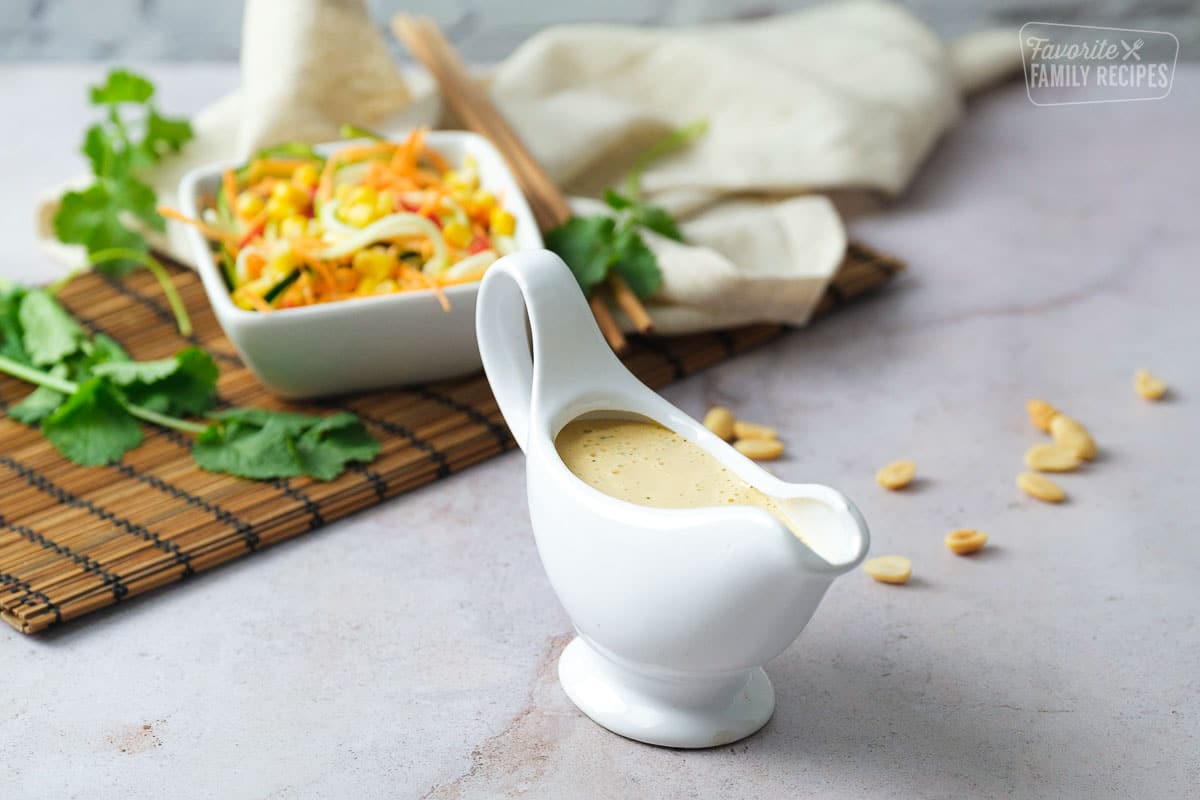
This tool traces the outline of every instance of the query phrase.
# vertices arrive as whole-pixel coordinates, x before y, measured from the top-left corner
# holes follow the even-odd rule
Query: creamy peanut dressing
[[[596,419],[572,421],[564,427],[555,440],[556,449],[566,466],[579,478],[601,492],[627,502],[658,508],[699,508],[729,505],[748,505],[762,508],[772,513],[797,536],[802,538],[793,521],[784,515],[773,499],[741,480],[704,449],[672,431],[654,422],[629,420]]]

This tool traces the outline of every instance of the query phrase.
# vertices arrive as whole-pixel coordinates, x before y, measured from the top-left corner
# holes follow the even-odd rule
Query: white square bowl
[[[188,225],[186,233],[203,285],[220,325],[244,361],[267,388],[283,398],[300,399],[444,379],[472,373],[481,367],[475,332],[475,308],[478,282],[445,287],[451,310],[443,311],[431,289],[345,300],[286,309],[266,314],[235,306],[210,247],[200,232]],[[512,173],[490,141],[468,131],[429,131],[425,141],[455,167],[469,154],[477,161],[481,188],[493,192],[516,220],[514,237],[518,250],[543,248],[542,239],[533,215]],[[229,162],[198,167],[181,178],[180,192],[181,211],[192,217],[200,217],[203,197],[216,194],[224,170],[238,166]],[[316,148],[323,156],[364,141],[358,140],[323,144]]]

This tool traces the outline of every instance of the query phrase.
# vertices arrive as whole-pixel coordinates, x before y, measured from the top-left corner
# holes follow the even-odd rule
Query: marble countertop
[[[317,532],[32,638],[0,626],[0,764],[11,795],[27,797],[400,797],[590,797],[1055,798],[1184,797],[1200,782],[1200,531],[1195,523],[1200,390],[1195,133],[1200,127],[1200,66],[1180,67],[1171,97],[1157,102],[1038,109],[1015,84],[976,100],[896,207],[853,221],[856,237],[906,258],[911,270],[885,294],[664,392],[696,416],[716,402],[779,428],[789,447],[779,475],[828,482],[854,497],[873,526],[874,552],[908,554],[916,577],[902,589],[874,583],[859,570],[838,580],[799,641],[768,666],[779,707],[763,732],[732,746],[697,753],[652,748],[610,735],[579,714],[558,688],[553,664],[571,629],[538,563],[525,508],[522,455],[512,453]],[[0,135],[4,190],[0,229],[11,244],[0,275],[34,281],[56,273],[32,243],[32,195],[68,175],[85,120],[82,87],[101,73],[97,67],[0,68],[0,89],[9,121]],[[1085,420],[1104,449],[1098,462],[1061,480],[1072,500],[1059,508],[1021,496],[1012,482],[1034,435],[1022,404],[1036,395]],[[154,67],[171,111],[195,109],[235,84],[232,66]],[[922,480],[911,492],[887,494],[872,482],[877,467],[901,456],[918,461]],[[953,557],[941,537],[957,526],[984,529],[993,543],[975,558]],[[1154,406],[1133,395],[1130,377],[1145,365],[1174,386],[1171,400]]]

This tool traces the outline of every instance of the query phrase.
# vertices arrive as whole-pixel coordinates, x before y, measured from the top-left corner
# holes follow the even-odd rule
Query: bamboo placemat
[[[191,461],[187,436],[146,425],[146,442],[114,466],[85,468],[66,461],[36,430],[0,416],[0,618],[27,634],[172,582],[314,528],[475,464],[514,446],[484,378],[476,377],[345,397],[335,401],[290,407],[319,414],[340,408],[358,414],[384,446],[377,461],[357,466],[327,484],[303,478],[255,482],[204,472]],[[75,279],[59,297],[92,333],[105,332],[138,359],[166,358],[184,345],[153,278],[142,270],[119,280],[92,274]],[[647,385],[657,388],[726,359],[780,334],[780,326],[761,325],[734,330],[671,338],[634,338],[625,362]],[[197,275],[183,268],[171,267],[172,278],[193,317],[195,332],[187,341],[211,352],[220,366],[219,401],[224,404],[282,407],[245,368],[212,314]],[[825,314],[886,281],[903,267],[897,260],[853,244],[817,311]],[[30,391],[27,385],[0,375],[0,413]]]

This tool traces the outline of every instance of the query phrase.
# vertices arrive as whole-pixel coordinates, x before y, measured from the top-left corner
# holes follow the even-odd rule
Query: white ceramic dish
[[[549,580],[579,633],[559,657],[559,680],[570,699],[594,721],[623,736],[658,745],[690,748],[723,745],[749,735],[768,721],[776,699],[762,665],[788,647],[809,621],[833,579],[861,562],[870,544],[866,522],[845,495],[821,484],[791,484],[776,478],[641,383],[620,363],[602,337],[569,270],[556,255],[543,251],[514,254],[498,261],[486,275],[479,294],[478,327],[485,371],[505,420],[526,457],[528,503],[537,546]],[[553,440],[567,423],[583,416],[651,419],[704,448],[732,473],[772,498],[804,533],[804,542],[763,508],[736,505],[708,508],[666,509],[636,505],[607,495],[578,479],[560,459]],[[526,312],[532,334],[532,361],[526,333]]]
[[[431,291],[418,291],[326,303],[264,314],[242,309],[234,304],[207,242],[199,232],[189,227],[187,236],[210,303],[221,326],[245,362],[265,386],[282,397],[298,399],[449,378],[473,372],[481,367],[475,332],[476,283],[446,287],[451,309],[444,312]],[[455,167],[469,154],[478,162],[481,187],[495,193],[516,219],[515,239],[518,250],[542,248],[542,240],[529,206],[500,154],[487,139],[467,131],[430,131],[425,140]],[[200,217],[204,197],[214,196],[224,170],[237,164],[218,163],[191,170],[180,182],[180,201],[184,214]],[[316,149],[324,155],[364,142],[360,140],[323,144]]]

